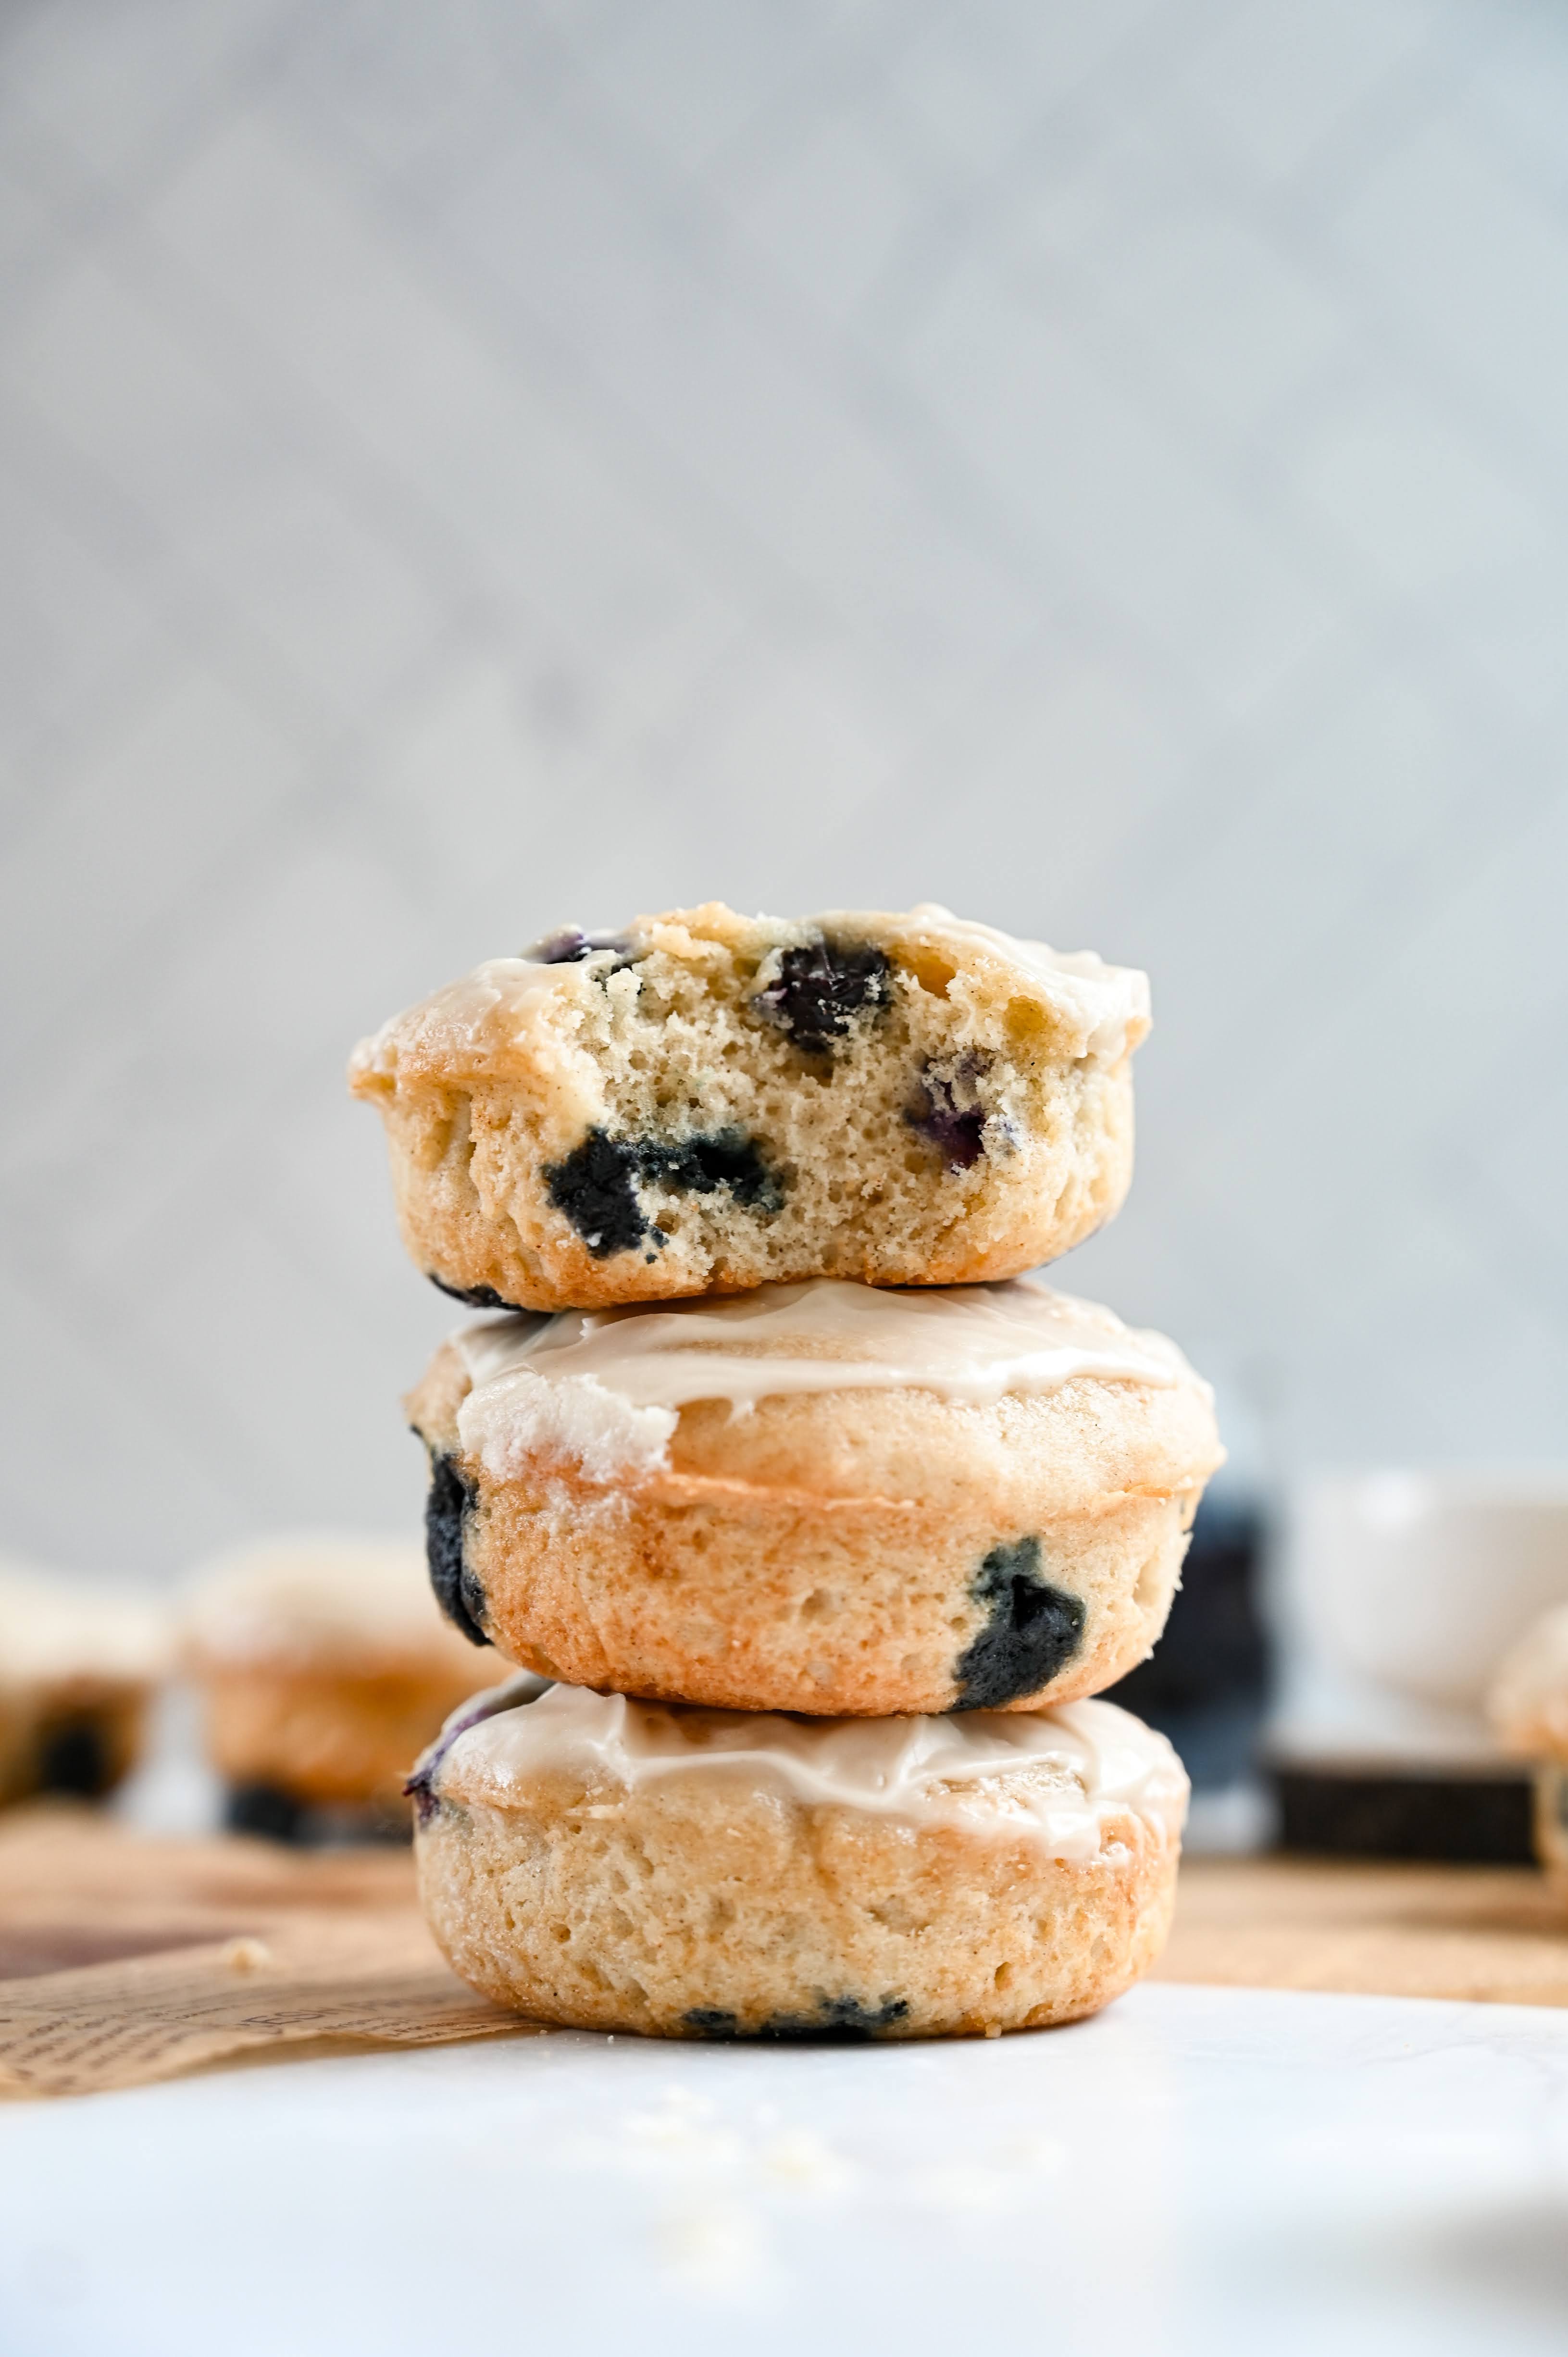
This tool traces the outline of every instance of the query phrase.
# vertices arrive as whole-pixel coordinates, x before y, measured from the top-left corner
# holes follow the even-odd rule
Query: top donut
[[[1063,954],[924,905],[907,914],[841,911],[806,920],[748,919],[713,904],[640,919],[617,935],[562,931],[521,956],[493,960],[393,1019],[354,1052],[349,1080],[385,1117],[401,1225],[411,1256],[437,1285],[477,1306],[554,1311],[718,1292],[828,1275],[886,1286],[1007,1278],[1054,1258],[1091,1233],[1121,1206],[1132,1175],[1131,1055],[1150,1027],[1147,978],[1084,952]]]

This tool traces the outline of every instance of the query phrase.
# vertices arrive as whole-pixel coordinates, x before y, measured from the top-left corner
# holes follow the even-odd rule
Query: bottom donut
[[[1122,1993],[1160,1953],[1172,1912],[1188,1781],[1167,1741],[1115,1705],[1086,1700],[1049,1710],[883,1719],[808,1719],[639,1702],[523,1676],[477,1698],[455,1715],[411,1778],[422,1900],[435,1935],[456,1972],[489,1996],[530,2017],[561,2025],[678,2037],[846,2038],[991,2034],[1080,2018]]]

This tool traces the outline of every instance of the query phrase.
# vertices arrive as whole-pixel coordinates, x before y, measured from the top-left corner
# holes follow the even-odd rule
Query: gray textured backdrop
[[[1122,1222],[1066,1265],[1065,1282],[1174,1330],[1217,1379],[1242,1469],[1263,1475],[1332,1460],[1561,1456],[1568,1382],[1563,753],[1568,674],[1568,16],[1497,0],[961,0],[349,5],[347,0],[13,0],[0,33],[0,490],[4,516],[4,1434],[0,1543],[80,1563],[175,1571],[195,1549],[283,1521],[411,1515],[420,1479],[395,1404],[449,1315],[400,1261],[371,1115],[344,1101],[339,1068],[355,1035],[447,974],[547,926],[713,895],[784,909],[921,898],[1153,970],[1158,1028],[1141,1060],[1141,1176]]]

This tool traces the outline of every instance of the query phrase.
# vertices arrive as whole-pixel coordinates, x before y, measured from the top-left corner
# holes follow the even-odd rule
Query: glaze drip
[[[836,1805],[910,1821],[1037,1839],[1064,1859],[1097,1857],[1107,1820],[1131,1813],[1162,1841],[1179,1838],[1188,1787],[1180,1762],[1165,1738],[1112,1704],[1086,1700],[1043,1712],[973,1712],[959,1717],[813,1719],[655,1704],[557,1684],[532,1701],[496,1696],[497,1707],[477,1723],[444,1734],[415,1772],[436,1797],[505,1810],[537,1776],[564,1771],[634,1790],[671,1777],[720,1775],[771,1784],[806,1805]]]
[[[472,1386],[457,1415],[462,1446],[499,1480],[538,1448],[577,1458],[590,1473],[604,1478],[663,1463],[682,1405],[716,1398],[743,1413],[761,1398],[792,1394],[915,1388],[977,1405],[1009,1394],[1048,1392],[1079,1378],[1165,1387],[1198,1383],[1181,1353],[1161,1335],[1130,1329],[1110,1311],[1055,1292],[1034,1278],[971,1286],[881,1289],[826,1278],[763,1287],[744,1296],[534,1318],[520,1316],[467,1329],[456,1339]]]

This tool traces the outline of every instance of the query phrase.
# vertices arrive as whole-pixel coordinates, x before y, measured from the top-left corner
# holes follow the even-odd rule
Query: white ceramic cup
[[[1548,1607],[1568,1601],[1568,1470],[1541,1474],[1386,1471],[1325,1480],[1311,1486],[1298,1501],[1294,1548],[1296,1600],[1317,1644],[1338,1666],[1417,1701],[1479,1714],[1493,1670],[1503,1653]]]

